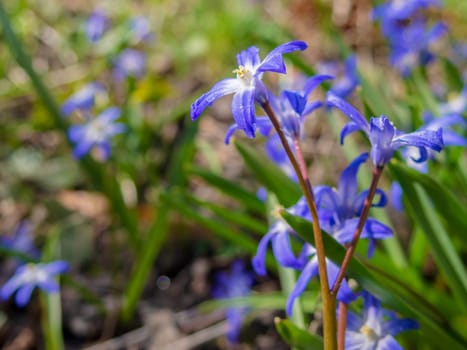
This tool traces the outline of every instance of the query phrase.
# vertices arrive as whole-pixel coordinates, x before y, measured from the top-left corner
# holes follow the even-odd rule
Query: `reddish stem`
[[[344,302],[339,302],[339,306],[338,325],[338,350],[345,350],[345,333],[347,326],[347,313],[348,309],[347,304],[343,303]]]

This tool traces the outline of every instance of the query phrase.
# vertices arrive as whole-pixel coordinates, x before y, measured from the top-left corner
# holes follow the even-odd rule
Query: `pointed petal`
[[[344,142],[344,140],[346,136],[354,132],[362,130],[360,126],[357,124],[351,121],[345,125],[341,131],[340,138],[340,140],[341,146]]]
[[[204,94],[193,103],[191,107],[191,116],[192,120],[197,119],[201,115],[205,108],[212,105],[213,102],[217,99],[231,93],[234,93],[241,89],[241,82],[234,78],[229,78],[221,81],[215,84],[208,92]]]
[[[70,140],[74,143],[76,143],[80,141],[83,138],[86,131],[86,125],[72,125],[74,126],[70,126],[68,130],[68,136]]]
[[[354,124],[355,124],[362,130],[369,135],[370,127],[368,122],[358,110],[348,103],[331,92],[328,92],[327,97],[327,102],[330,106],[338,108],[340,110],[350,118]],[[356,131],[355,127],[353,127],[353,131]]]
[[[297,114],[301,115],[305,107],[307,102],[306,98],[295,92],[286,90],[282,92],[285,97],[286,97],[293,109]]]
[[[355,197],[357,193],[357,173],[360,165],[367,161],[368,157],[368,153],[363,153],[352,161],[344,170],[341,175],[339,179],[338,188],[338,192],[343,203],[347,207],[351,207],[350,203]]]
[[[21,307],[26,305],[29,301],[31,297],[31,295],[36,285],[32,284],[27,284],[20,288],[16,294],[15,299],[16,304]]]
[[[77,144],[73,150],[73,154],[75,158],[79,159],[85,156],[91,149],[94,145],[94,143],[83,139],[80,143]]]
[[[376,350],[403,350],[403,348],[399,345],[394,337],[390,335],[386,335],[386,336],[379,340],[375,349]]]
[[[58,260],[58,261],[51,262],[47,264],[44,268],[44,270],[46,270],[49,275],[54,275],[59,274],[65,272],[69,269],[69,264],[65,261]]]
[[[392,145],[394,149],[404,146],[426,147],[434,150],[440,152],[444,145],[442,135],[442,128],[435,131],[431,130],[422,130],[398,136],[393,140]]]
[[[390,334],[395,336],[401,332],[408,330],[412,330],[420,328],[418,322],[413,319],[406,318],[404,319],[393,319],[387,322],[383,325],[382,332],[384,334]]]
[[[403,199],[403,192],[402,188],[398,182],[393,182],[391,185],[390,192],[391,202],[393,207],[399,211],[403,211],[404,207],[402,197]]]
[[[323,102],[319,101],[314,101],[316,102],[308,103],[307,103],[301,115],[301,121],[303,122],[305,116],[306,116],[311,113],[315,110],[323,106]]]
[[[252,46],[247,49],[242,51],[238,54],[237,55],[237,62],[239,66],[241,66],[251,68],[255,67],[260,64],[259,48]]]
[[[324,81],[334,79],[334,76],[330,75],[326,75],[325,74],[321,75],[317,75],[312,77],[305,82],[305,87],[304,85],[303,93],[304,97],[308,97],[309,94],[320,84]]]
[[[265,263],[265,261],[267,250],[268,245],[271,240],[278,233],[272,232],[270,232],[263,236],[258,245],[257,251],[255,256],[254,256],[252,260],[252,264],[253,268],[257,274],[261,276],[265,276],[267,273]]]
[[[243,89],[234,94],[232,102],[232,111],[235,121],[239,128],[243,130],[248,137],[253,138],[255,137],[256,128],[255,123],[255,111],[254,98],[255,90],[251,88]]]
[[[292,315],[293,307],[296,297],[297,299],[304,291],[306,289],[311,278],[318,275],[318,264],[317,257],[313,257],[308,263],[302,271],[296,283],[294,288],[287,298],[286,309],[287,314],[289,317]]]
[[[289,268],[299,269],[303,267],[302,262],[296,257],[292,250],[289,238],[291,236],[287,233],[278,233],[272,240],[272,246],[274,255],[277,261],[281,266]]]
[[[257,68],[256,71],[258,73],[267,71],[281,73],[286,73],[286,68],[282,56],[284,54],[299,50],[304,50],[307,48],[307,44],[302,41],[293,41],[281,45],[277,47],[269,53]]]
[[[382,317],[382,313],[381,304],[379,300],[375,297],[366,291],[363,291],[362,293],[364,301],[364,308],[363,312],[365,323],[367,326],[375,330],[375,331],[380,329],[380,325]]]

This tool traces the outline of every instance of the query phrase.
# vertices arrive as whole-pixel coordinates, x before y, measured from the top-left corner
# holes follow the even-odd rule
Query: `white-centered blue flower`
[[[253,46],[243,51],[237,55],[238,68],[234,70],[237,78],[230,78],[222,80],[214,85],[211,90],[204,94],[191,105],[191,116],[193,120],[197,119],[207,107],[212,105],[215,100],[228,94],[234,94],[232,102],[232,111],[233,117],[238,128],[243,130],[247,136],[251,138],[255,137],[256,127],[255,103],[264,104],[268,101],[269,95],[268,91],[262,80],[262,76],[264,72],[286,73],[286,68],[282,55],[291,52],[299,50],[303,50],[307,48],[307,44],[302,41],[293,41],[279,46],[273,50],[261,61],[258,48]]]
[[[364,302],[363,311],[363,315],[361,316],[349,311],[347,317],[347,328],[345,338],[345,350],[402,350],[402,348],[397,342],[394,336],[405,330],[418,329],[418,323],[412,319],[399,319],[393,312],[383,309],[379,300],[364,290],[362,294]]]
[[[55,261],[48,263],[28,264],[20,266],[12,277],[4,284],[0,290],[0,298],[3,300],[7,300],[12,294],[16,292],[15,301],[18,306],[24,306],[29,302],[34,288],[38,287],[47,293],[54,293],[59,290],[59,286],[55,279],[55,276],[64,272],[68,269],[68,263],[64,261]]]

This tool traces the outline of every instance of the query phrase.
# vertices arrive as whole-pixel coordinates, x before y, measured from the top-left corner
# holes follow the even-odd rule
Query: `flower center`
[[[92,121],[91,121],[88,127],[86,134],[86,138],[89,140],[95,141],[96,142],[105,139],[105,133],[106,125],[99,120],[100,119],[96,119]]]
[[[372,341],[376,341],[378,339],[378,335],[377,334],[373,329],[366,325],[363,325],[360,329],[360,333],[364,334],[367,337]]]
[[[237,79],[241,80],[245,85],[250,85],[252,81],[253,77],[252,72],[249,70],[244,66],[240,65],[240,66],[232,72],[237,75]]]

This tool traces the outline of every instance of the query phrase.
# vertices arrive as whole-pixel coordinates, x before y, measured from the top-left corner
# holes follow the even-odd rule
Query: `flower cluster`
[[[441,1],[435,0],[393,0],[376,7],[373,13],[373,19],[381,21],[381,29],[385,37],[388,39],[391,50],[390,62],[396,68],[405,76],[409,74],[412,69],[420,64],[425,65],[429,63],[434,57],[431,51],[430,46],[444,34],[447,28],[444,23],[439,22],[428,28],[426,21],[423,17],[414,15],[421,9],[431,6],[439,6]]]

